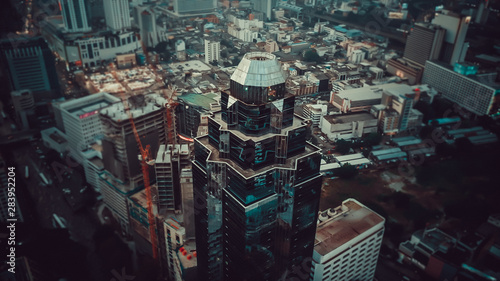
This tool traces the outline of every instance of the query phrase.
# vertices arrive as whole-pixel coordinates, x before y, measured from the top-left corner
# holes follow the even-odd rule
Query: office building
[[[43,38],[39,37],[28,38],[22,37],[18,39],[1,40],[0,45],[0,61],[6,68],[10,84],[10,88],[14,91],[29,90],[34,93],[35,100],[39,100],[43,98],[54,98],[59,96],[59,83],[55,65],[55,59],[47,44]]]
[[[140,37],[143,44],[147,47],[154,47],[160,42],[159,40],[157,28],[155,12],[150,6],[146,5],[143,5],[134,7],[134,20],[136,24],[140,30]]]
[[[323,116],[327,115],[327,111],[328,107],[326,104],[308,104],[304,106],[303,111],[303,116],[311,120],[314,127],[318,127],[320,125],[321,119]]]
[[[281,278],[291,278],[293,268],[300,267],[304,260],[312,256],[321,185],[319,149],[306,141],[308,126],[304,119],[294,115],[294,96],[286,92],[285,84],[286,77],[275,55],[263,52],[246,53],[232,75],[229,90],[221,93],[221,112],[217,112],[208,118],[209,134],[195,139],[195,158],[193,162],[193,176],[195,211],[196,241],[199,280],[277,280]]]
[[[341,206],[321,212],[319,216],[312,262],[312,276],[309,280],[319,281],[326,280],[350,280],[369,281],[373,280],[383,236],[385,219],[362,204],[354,199],[348,199],[343,201]]]
[[[432,21],[433,25],[437,25],[446,30],[441,52],[440,60],[449,64],[454,65],[455,63],[464,61],[468,46],[465,42],[466,36],[471,19],[470,16],[459,15],[444,9],[441,13],[437,13],[435,17]]]
[[[65,28],[66,31],[71,33],[76,32],[87,32],[91,31],[91,27],[89,23],[89,6],[87,5],[85,0],[59,0]]]
[[[129,29],[131,26],[131,20],[129,8],[129,0],[107,0],[103,2],[104,6],[105,20],[107,25],[110,29],[115,30]]]
[[[386,68],[387,72],[391,74],[399,77],[404,80],[410,85],[420,84],[423,72],[423,66],[406,59],[402,58],[397,59],[392,59],[388,60]]]
[[[328,139],[332,140],[345,139],[360,138],[364,135],[370,133],[377,133],[377,119],[368,113],[363,111],[361,112],[356,112],[338,115],[328,115],[322,117],[321,126],[321,132],[327,135]]]
[[[425,65],[426,60],[435,60],[439,58],[446,30],[438,26],[430,24],[418,23],[417,22],[408,36],[405,47],[404,54],[404,58],[420,65],[421,66]]]
[[[265,21],[266,20],[271,20],[272,18],[272,14],[273,10],[276,6],[278,1],[276,0],[252,0],[250,1],[253,5],[253,10],[263,13]]]
[[[205,52],[205,63],[209,64],[210,63],[214,61],[219,61],[220,59],[220,43],[221,42],[212,40],[206,39],[204,40]]]
[[[114,103],[120,102],[120,99],[107,93],[99,93],[76,99],[65,102],[58,105],[59,110],[60,110],[70,153],[70,154],[78,163],[82,164],[85,158],[82,152],[89,150],[92,144],[96,143],[97,140],[101,138],[104,132],[99,116],[99,111],[109,106]]]
[[[24,90],[19,91],[15,91],[11,92],[12,101],[16,115],[16,121],[20,128],[26,129],[30,129],[30,120],[35,114],[35,102],[33,94],[30,90]]]
[[[427,61],[422,82],[434,88],[447,99],[458,104],[458,105],[475,114],[482,115],[494,114],[493,110],[495,101],[495,96],[500,93],[500,85],[495,82],[496,73],[472,75],[466,76],[457,72],[450,66],[443,63]]]
[[[213,10],[217,8],[217,2],[214,0],[174,0],[173,3],[174,11],[177,15],[182,16],[187,16],[200,14],[204,14],[215,11]]]

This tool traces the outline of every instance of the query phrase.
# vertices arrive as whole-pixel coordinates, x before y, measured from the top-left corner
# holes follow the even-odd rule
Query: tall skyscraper
[[[126,29],[131,27],[130,13],[129,8],[129,0],[107,0],[103,3],[104,5],[105,19],[108,27],[114,30],[119,30]]]
[[[60,0],[60,1],[65,28],[68,32],[86,32],[91,31],[91,27],[89,24],[89,19],[88,15],[89,13],[88,9],[90,6],[86,5],[85,0]]]
[[[439,58],[446,30],[440,27],[439,26],[421,23],[417,23],[409,35],[405,46],[404,57],[409,60],[422,66],[424,66],[426,60],[435,60]]]
[[[219,61],[220,59],[220,42],[218,41],[214,41],[209,39],[205,39],[204,41],[205,49],[205,63],[210,63],[214,61]]]
[[[309,123],[294,114],[294,96],[287,92],[285,86],[286,78],[274,54],[255,52],[246,54],[231,77],[230,89],[221,93],[221,112],[216,112],[208,120],[209,134],[195,139],[195,158],[193,162],[193,175],[196,237],[199,280],[276,280],[282,277],[290,277],[292,269],[300,267],[306,258],[310,258],[312,254],[321,188],[321,177],[319,173],[320,159],[320,149],[305,141]]]
[[[12,91],[26,90],[30,90],[34,93],[35,100],[39,100],[44,94],[50,92],[55,94],[47,97],[56,97],[55,93],[58,93],[60,88],[55,66],[55,60],[53,55],[44,39],[40,37],[28,38],[23,37],[18,40],[4,40],[0,42],[0,55],[2,64],[6,66]]]
[[[469,45],[464,43],[471,18],[470,16],[459,15],[443,9],[442,13],[438,13],[432,21],[433,24],[441,26],[442,28],[446,30],[440,60],[453,65],[458,62],[462,62],[464,59]]]

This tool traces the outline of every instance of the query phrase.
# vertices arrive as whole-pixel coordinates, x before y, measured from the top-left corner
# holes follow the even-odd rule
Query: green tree
[[[352,146],[352,144],[350,141],[346,141],[346,140],[341,139],[336,142],[336,146],[335,150],[340,153],[345,154],[347,154],[350,150]]]
[[[321,57],[320,57],[315,49],[310,49],[306,51],[305,52],[303,57],[305,61],[310,62],[315,62],[319,63],[322,61]]]
[[[380,134],[376,133],[369,133],[363,138],[365,146],[374,146],[380,144],[381,140],[382,142],[382,137]]]
[[[348,163],[345,164],[341,166],[342,167],[337,168],[336,173],[339,177],[347,179],[355,177],[358,173],[358,171],[356,167]]]

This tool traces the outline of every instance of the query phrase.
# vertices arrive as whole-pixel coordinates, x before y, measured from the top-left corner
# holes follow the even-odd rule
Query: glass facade
[[[319,173],[320,157],[318,148],[306,142],[308,126],[303,119],[293,115],[294,97],[286,93],[283,85],[259,87],[242,85],[232,80],[230,91],[221,93],[221,111],[209,117],[208,135],[195,138],[195,159],[193,163],[193,174],[195,202],[196,239],[198,256],[198,280],[277,280],[286,275],[296,266],[302,268],[301,263],[312,255],[321,187],[321,177]],[[259,69],[254,64],[247,69]],[[269,54],[261,59],[270,60]],[[253,79],[258,74],[249,73]],[[276,60],[277,71],[281,67]],[[260,62],[250,59],[251,64]],[[267,61],[266,67],[273,64]]]

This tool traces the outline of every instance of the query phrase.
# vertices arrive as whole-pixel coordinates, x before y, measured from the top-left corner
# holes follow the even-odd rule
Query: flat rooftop
[[[193,93],[188,93],[190,94],[184,94],[180,96],[178,96],[178,99],[182,100],[187,103],[192,105],[202,107],[207,110],[210,110],[210,104],[218,102],[216,100],[212,98],[213,96],[214,95],[210,94],[205,95]]]
[[[388,84],[383,84],[374,86],[357,88],[353,89],[348,89],[340,91],[337,95],[341,98],[348,99],[352,101],[357,101],[371,99],[381,99],[382,97],[383,91],[389,91],[395,93],[400,93],[413,92],[410,86],[403,84],[390,83]]]
[[[318,224],[316,234],[314,250],[319,254],[323,256],[338,248],[353,239],[376,226],[385,220],[385,219],[354,199],[347,199],[342,203],[341,208],[334,208],[338,211],[328,219]]]
[[[330,115],[324,116],[325,120],[332,124],[342,124],[361,121],[367,121],[377,119],[370,114],[371,113],[365,112],[357,112],[355,113],[351,113],[339,115]]]

